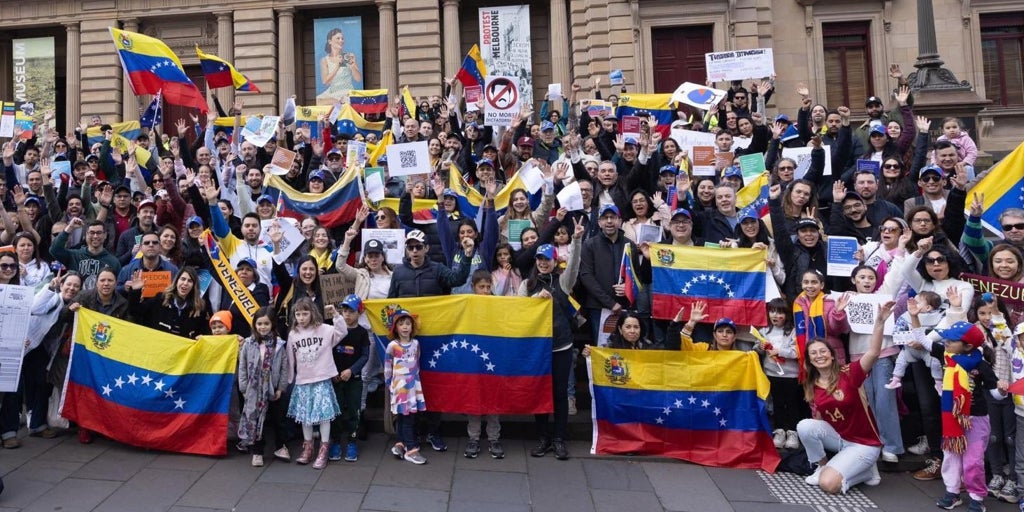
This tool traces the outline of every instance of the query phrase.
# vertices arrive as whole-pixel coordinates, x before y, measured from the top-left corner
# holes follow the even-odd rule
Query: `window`
[[[833,108],[843,105],[848,106],[861,103],[868,97],[873,95],[873,91],[870,40],[870,22],[823,23],[823,41],[825,68],[827,105]]]
[[[1024,14],[1013,13],[983,14],[980,19],[985,88],[987,97],[994,105],[1005,106],[1024,106],[1024,30]]]

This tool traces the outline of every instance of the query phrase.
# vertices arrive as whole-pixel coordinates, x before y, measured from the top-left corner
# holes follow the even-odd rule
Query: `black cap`
[[[799,231],[805,228],[813,228],[817,230],[820,229],[818,224],[815,220],[807,218],[802,218],[797,222],[795,227],[795,231]]]
[[[875,96],[870,96],[865,102],[865,107],[869,106],[873,104],[883,105],[882,101],[879,97]]]
[[[364,247],[364,254],[369,254],[373,253],[382,254],[384,253],[384,247],[381,241],[374,239],[372,239],[367,241]]]

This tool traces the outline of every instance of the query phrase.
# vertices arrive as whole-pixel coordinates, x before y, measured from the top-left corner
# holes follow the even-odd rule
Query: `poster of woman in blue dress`
[[[317,96],[315,101],[319,105],[329,105],[346,97],[352,89],[363,89],[361,17],[347,17],[343,18],[327,18],[314,20],[314,52],[317,64],[316,69]]]

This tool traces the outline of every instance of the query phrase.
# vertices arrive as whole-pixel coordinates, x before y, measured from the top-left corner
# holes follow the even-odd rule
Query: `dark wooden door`
[[[688,26],[652,29],[652,43],[654,82],[656,93],[670,93],[685,81],[704,85],[706,78],[705,53],[713,52],[712,32],[713,26]]]

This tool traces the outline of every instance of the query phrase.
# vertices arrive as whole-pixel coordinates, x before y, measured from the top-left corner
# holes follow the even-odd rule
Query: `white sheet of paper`
[[[574,182],[564,188],[556,195],[560,205],[570,211],[584,210],[584,204],[580,188],[578,183]]]
[[[404,255],[405,231],[402,229],[362,229],[361,234],[361,239],[364,246],[369,240],[374,239],[378,240],[384,245],[386,261],[392,265],[400,264]]]
[[[391,144],[386,148],[389,177],[417,174],[426,174],[432,172],[427,141],[421,141],[399,144]]]
[[[883,294],[851,294],[850,302],[848,304],[846,310],[848,321],[852,332],[860,334],[869,334],[873,332],[875,319],[877,315],[879,305],[891,300],[891,296]],[[885,321],[884,332],[887,335],[892,335],[894,328],[894,316],[892,315]]]
[[[528,161],[517,173],[525,184],[530,194],[536,193],[544,184],[544,177],[542,172],[532,161]]]
[[[809,169],[811,161],[811,152],[813,148],[809,147],[800,147],[798,148],[784,148],[781,155],[786,158],[790,158],[797,162],[797,168],[795,172],[795,179],[802,179]],[[825,167],[823,175],[832,176],[832,163],[830,147],[827,144],[822,146],[825,156]]]
[[[385,197],[385,187],[382,181],[379,173],[372,173],[367,177],[365,182],[366,194],[370,201],[375,202],[382,201]]]
[[[30,312],[34,299],[34,292],[32,287],[12,285],[6,285],[0,288],[0,392],[15,392],[18,387],[30,317]]]
[[[259,242],[260,246],[267,246],[271,244],[270,240],[269,229],[274,220],[278,221],[282,230],[284,237],[280,245],[281,252],[273,255],[274,261],[281,265],[305,240],[298,226],[298,222],[294,219],[286,217],[280,217],[276,219],[272,219],[261,220],[261,230]]]
[[[641,224],[636,226],[637,245],[644,242],[657,243],[661,243],[662,233],[662,229],[660,226],[647,224]]]
[[[548,95],[554,99],[554,97],[562,97],[562,87],[561,83],[553,83],[548,85]]]

